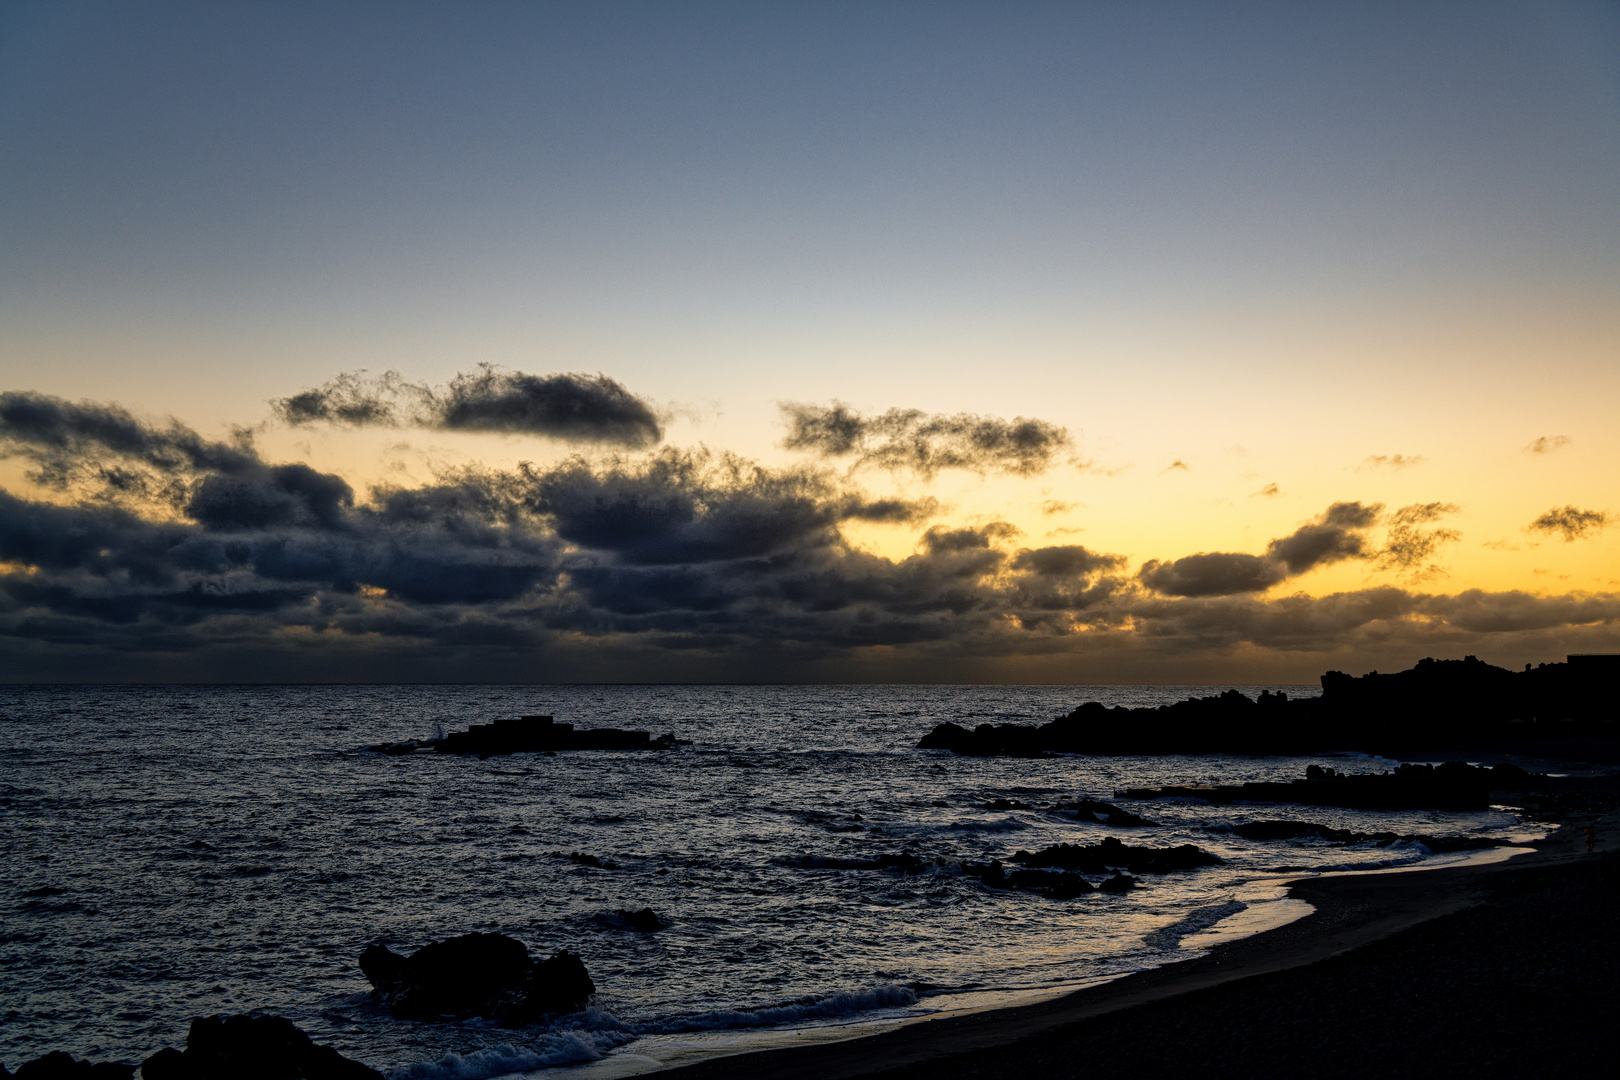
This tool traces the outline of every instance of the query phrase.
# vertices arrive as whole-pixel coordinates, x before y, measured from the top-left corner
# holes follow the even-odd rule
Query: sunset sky
[[[1620,16],[1615,4],[123,4],[5,4],[0,21],[0,680],[1293,682],[1468,654],[1512,666],[1620,648]]]

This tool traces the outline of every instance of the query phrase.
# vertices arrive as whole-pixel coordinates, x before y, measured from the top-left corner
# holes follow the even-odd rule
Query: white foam
[[[597,1060],[606,1052],[629,1040],[628,1036],[616,1036],[573,1030],[548,1033],[532,1047],[524,1048],[508,1043],[484,1048],[464,1054],[448,1053],[435,1061],[415,1063],[390,1073],[390,1080],[478,1080],[564,1065]]]

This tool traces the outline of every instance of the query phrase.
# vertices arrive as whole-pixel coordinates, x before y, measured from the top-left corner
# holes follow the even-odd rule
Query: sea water
[[[398,1078],[485,1077],[593,1061],[598,1076],[649,1066],[683,1047],[734,1048],[746,1035],[780,1041],[816,1037],[819,1030],[1050,993],[1174,960],[1231,926],[1265,926],[1288,916],[1280,882],[1304,872],[1425,864],[1437,860],[1423,846],[1244,841],[1229,830],[1238,821],[1287,817],[1369,832],[1533,838],[1543,831],[1506,807],[1477,812],[1379,812],[1169,800],[1127,803],[1158,826],[1128,829],[1076,822],[1039,805],[1161,783],[1297,779],[1311,763],[1372,772],[1390,763],[1358,756],[966,758],[914,746],[936,723],[1047,722],[1083,701],[1154,706],[1225,688],[985,686],[0,687],[0,1060],[12,1066],[55,1048],[97,1060],[135,1061],[164,1045],[182,1045],[192,1016],[260,1010],[288,1017],[316,1039]],[[545,1026],[506,1031],[483,1022],[399,1022],[372,1003],[356,957],[372,941],[400,951],[471,931],[508,933],[542,957],[564,948],[580,954],[599,989],[593,1008]],[[985,887],[958,867],[1060,842],[1092,844],[1107,836],[1154,847],[1192,843],[1225,859],[1226,866],[1145,878],[1136,892],[1061,900]],[[389,757],[364,748],[535,712],[583,727],[641,728],[691,741],[670,751]],[[922,874],[837,868],[839,862],[903,850],[935,863]],[[613,912],[649,907],[668,925],[654,934],[633,932]]]

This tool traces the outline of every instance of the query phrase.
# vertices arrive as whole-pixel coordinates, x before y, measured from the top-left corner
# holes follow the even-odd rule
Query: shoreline
[[[1600,845],[1600,856],[1586,856],[1577,829],[1566,825],[1532,849],[1502,860],[1443,867],[1345,873],[1289,880],[1287,896],[1311,903],[1313,910],[1300,918],[1245,938],[1215,945],[1203,954],[1029,1004],[902,1021],[887,1030],[801,1045],[739,1052],[637,1073],[672,1080],[714,1080],[766,1076],[788,1080],[825,1080],[884,1075],[941,1076],[940,1069],[1017,1049],[1040,1057],[1042,1045],[1082,1037],[1087,1024],[1146,1006],[1176,1007],[1179,998],[1218,995],[1233,984],[1283,973],[1308,981],[1313,968],[1426,925],[1488,904],[1498,879],[1556,877],[1561,869],[1614,864],[1613,843]],[[1598,824],[1600,838],[1612,839],[1620,827],[1620,814],[1608,813]]]

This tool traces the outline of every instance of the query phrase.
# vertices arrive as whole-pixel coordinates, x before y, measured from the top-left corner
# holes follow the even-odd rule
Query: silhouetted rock
[[[78,1060],[63,1051],[54,1051],[19,1066],[14,1075],[0,1065],[0,1078],[16,1076],[17,1080],[132,1080],[136,1066],[114,1063],[92,1063],[87,1060]]]
[[[425,1019],[445,1015],[467,1018],[476,1014],[506,1026],[522,1026],[545,1014],[575,1012],[585,1007],[596,989],[579,957],[564,950],[545,961],[532,961],[524,944],[504,935],[475,933],[429,944],[406,958],[377,943],[361,953],[360,966],[376,993],[395,1015],[407,1019]]]
[[[1471,766],[1463,762],[1448,762],[1437,766],[1404,764],[1391,772],[1375,774],[1343,774],[1313,765],[1308,768],[1306,778],[1289,782],[1252,782],[1239,785],[1209,786],[1181,786],[1131,789],[1118,793],[1118,797],[1138,799],[1176,797],[1196,798],[1213,803],[1247,802],[1275,802],[1360,809],[1482,809],[1490,805],[1489,793],[1497,773],[1491,768]]]
[[[382,1080],[382,1073],[342,1056],[334,1049],[314,1044],[310,1038],[287,1019],[271,1016],[221,1016],[197,1017],[192,1023],[183,1053],[167,1047],[147,1058],[141,1065],[142,1080]]]
[[[1098,844],[1086,846],[1066,844],[1054,845],[1033,853],[1021,849],[1012,856],[1011,861],[1033,867],[1054,867],[1098,874],[1121,868],[1136,872],[1161,874],[1210,866],[1224,865],[1224,860],[1191,844],[1167,848],[1138,847],[1123,844],[1116,838],[1108,837]]]
[[[1264,820],[1231,826],[1232,833],[1247,839],[1261,841],[1314,838],[1345,844],[1370,842],[1382,846],[1400,843],[1420,843],[1434,853],[1485,849],[1500,846],[1513,846],[1515,842],[1491,837],[1438,837],[1426,834],[1399,834],[1387,831],[1369,833],[1334,828],[1320,824],[1289,820]]]
[[[1100,883],[1096,889],[1101,893],[1120,893],[1132,890],[1136,887],[1137,883],[1135,879],[1128,875],[1122,874],[1117,874]]]
[[[666,923],[650,908],[644,908],[636,910],[617,910],[613,913],[630,929],[639,932],[656,932],[666,928]]]
[[[1293,754],[1358,749],[1393,756],[1418,749],[1491,748],[1608,761],[1620,761],[1620,699],[1613,690],[1620,682],[1620,655],[1571,655],[1566,664],[1546,664],[1516,672],[1486,664],[1471,656],[1461,660],[1424,659],[1406,672],[1355,677],[1339,672],[1324,673],[1320,697],[1290,700],[1286,694],[1267,691],[1254,700],[1235,690],[1154,708],[1109,707],[1095,701],[1082,704],[1067,715],[1044,725],[982,724],[969,730],[951,722],[938,725],[918,742],[919,749],[947,749],[963,755],[1037,756],[1049,752],[1111,755],[1235,753],[1250,754]]]
[[[672,733],[653,738],[647,731],[609,728],[576,730],[572,724],[555,722],[552,716],[526,715],[520,717],[499,719],[490,724],[473,725],[466,731],[449,733],[438,739],[378,743],[366,749],[393,756],[408,754],[420,749],[444,753],[486,756],[525,752],[552,754],[558,751],[587,750],[663,750],[679,745],[691,745],[690,741],[676,739]]]
[[[1087,799],[1083,799],[1075,802],[1059,802],[1051,808],[1057,812],[1072,811],[1076,820],[1122,827],[1150,827],[1159,824],[1106,802]]]

